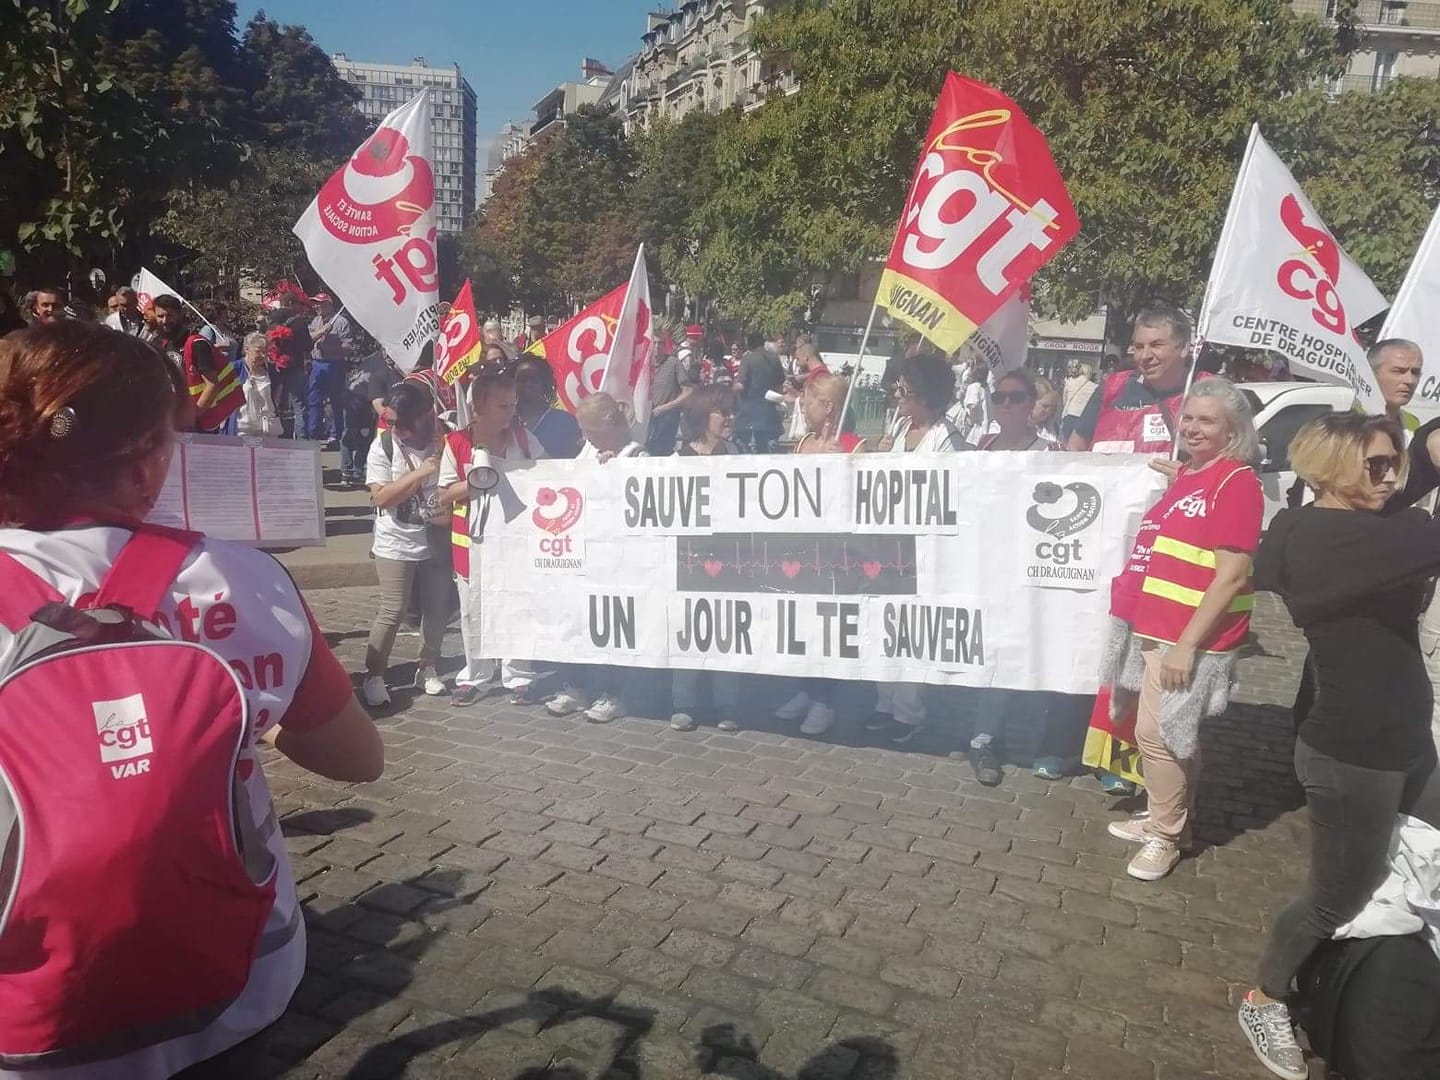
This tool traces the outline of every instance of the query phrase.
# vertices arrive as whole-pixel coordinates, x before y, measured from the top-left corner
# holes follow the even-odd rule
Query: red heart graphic
[[[546,487],[538,489],[535,497],[537,506],[532,515],[532,520],[537,527],[554,535],[558,535],[570,529],[578,520],[582,512],[584,501],[583,497],[577,489],[566,486],[557,490]],[[550,516],[543,512],[545,508],[555,506],[561,497],[565,499],[564,506],[557,515]]]
[[[883,569],[882,564],[874,561],[866,561],[861,564],[861,568],[867,578],[874,579],[880,575]]]
[[[797,577],[803,566],[798,562],[789,560],[780,562],[780,568],[783,574],[789,579],[793,579]]]
[[[713,578],[717,578],[724,569],[724,564],[716,560],[705,560],[702,565],[705,572]]]

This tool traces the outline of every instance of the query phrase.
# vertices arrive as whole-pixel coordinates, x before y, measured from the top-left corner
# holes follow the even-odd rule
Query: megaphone
[[[482,448],[478,448],[473,451],[470,465],[466,475],[467,485],[473,497],[493,495],[498,499],[504,520],[508,524],[524,512],[526,506],[516,493],[503,472],[494,466],[487,451]],[[483,515],[472,515],[471,520],[474,527],[481,527],[483,520]]]

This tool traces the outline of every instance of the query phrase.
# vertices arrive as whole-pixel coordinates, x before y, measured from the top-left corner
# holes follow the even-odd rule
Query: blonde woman
[[[1112,822],[1108,831],[1116,838],[1143,845],[1127,867],[1129,876],[1149,882],[1167,876],[1189,844],[1200,761],[1198,734],[1201,719],[1225,711],[1238,647],[1246,640],[1253,602],[1251,567],[1263,517],[1263,494],[1253,466],[1259,459],[1259,442],[1246,398],[1226,380],[1211,377],[1195,384],[1178,409],[1178,435],[1189,456],[1163,494],[1143,517],[1132,552],[1111,587],[1112,634],[1102,678],[1111,688],[1112,710],[1118,713],[1133,703],[1137,708],[1135,738],[1142,757],[1149,816]]]
[[[865,440],[854,434],[840,431],[849,384],[845,378],[826,373],[810,376],[796,408],[803,413],[806,429],[795,446],[794,453],[862,453],[866,447]],[[811,736],[825,734],[835,721],[835,695],[839,684],[836,679],[810,678],[801,681],[799,691],[774,713],[778,719],[788,721],[801,720],[800,733]]]
[[[1417,623],[1429,579],[1440,570],[1440,523],[1415,510],[1383,518],[1377,513],[1404,482],[1407,465],[1402,430],[1393,420],[1347,412],[1327,415],[1304,426],[1289,447],[1292,467],[1317,496],[1311,505],[1279,512],[1271,524],[1256,560],[1256,588],[1278,593],[1308,642],[1317,688],[1316,700],[1299,729],[1294,755],[1296,774],[1305,792],[1311,835],[1310,874],[1303,894],[1276,917],[1260,963],[1259,988],[1247,994],[1239,1009],[1240,1025],[1256,1054],[1275,1075],[1302,1080],[1307,1074],[1285,1001],[1298,974],[1316,948],[1361,911],[1387,873],[1390,839],[1397,814],[1408,814],[1440,828],[1440,780],[1430,728],[1432,692],[1419,645]]]

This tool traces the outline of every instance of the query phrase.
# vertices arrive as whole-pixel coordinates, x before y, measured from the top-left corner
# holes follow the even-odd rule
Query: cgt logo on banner
[[[1257,124],[1252,130],[1224,224],[1197,325],[1197,336],[1211,342],[1275,351],[1286,357],[1293,371],[1324,381],[1351,386],[1365,411],[1380,414],[1386,407],[1354,329],[1386,309],[1386,301],[1370,280],[1336,242],[1285,165],[1262,138]]]
[[[947,352],[955,351],[1079,231],[1080,223],[1045,139],[1012,101],[997,89],[951,73],[947,76],[881,280],[877,303]]]
[[[599,391],[629,285],[621,285],[612,290],[565,322],[527,350],[546,359],[554,373],[558,402],[566,410],[573,413],[581,400]]]
[[[583,523],[585,500],[580,490],[572,486],[551,487],[543,486],[536,491],[532,522],[542,535],[537,538],[533,567],[538,570],[565,573],[583,573],[585,566],[585,541]]]
[[[1103,502],[1100,492],[1094,485],[1080,480],[1060,485],[1047,481],[1036,484],[1032,495],[1033,503],[1026,512],[1026,523],[1045,537],[1035,542],[1025,561],[1025,578],[1031,587],[1091,589],[1096,586],[1100,553],[1089,531],[1101,522]]]
[[[438,263],[436,249],[435,186],[432,165],[429,92],[426,88],[405,105],[390,113],[340,170],[330,177],[293,228],[314,268],[403,371],[411,371],[438,331]]]

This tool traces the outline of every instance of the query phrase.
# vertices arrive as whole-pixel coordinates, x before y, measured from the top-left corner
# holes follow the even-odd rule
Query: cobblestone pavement
[[[1137,883],[1124,874],[1127,847],[1104,832],[1121,809],[1087,777],[1050,786],[1013,767],[997,790],[974,784],[967,765],[945,755],[965,740],[963,716],[916,750],[866,747],[853,714],[821,741],[792,736],[767,716],[784,687],[762,686],[753,731],[676,733],[648,718],[597,726],[503,703],[454,711],[445,699],[404,699],[379,719],[390,755],[384,780],[355,787],[322,782],[276,757],[268,766],[309,920],[310,971],[283,1021],[203,1075],[314,1077],[674,1078],[915,1080],[1182,1080],[1263,1077],[1233,1018],[1271,917],[1299,886],[1306,860],[1287,709],[1296,685],[1300,640],[1271,597],[1261,597],[1256,622],[1261,652],[1243,662],[1238,704],[1206,733],[1197,852],[1161,883]],[[375,596],[364,588],[312,593],[316,615],[346,662],[357,668]],[[397,660],[416,644],[402,635]]]

